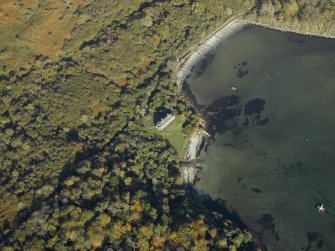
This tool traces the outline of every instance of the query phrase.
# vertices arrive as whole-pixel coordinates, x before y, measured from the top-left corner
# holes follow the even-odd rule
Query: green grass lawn
[[[150,129],[155,134],[159,135],[168,140],[171,145],[175,148],[179,157],[182,157],[183,150],[186,144],[186,138],[183,133],[183,129],[182,126],[185,120],[184,116],[176,116],[176,117],[167,127],[160,131],[160,130],[156,129],[152,120],[152,116],[148,115],[145,119],[145,123]]]

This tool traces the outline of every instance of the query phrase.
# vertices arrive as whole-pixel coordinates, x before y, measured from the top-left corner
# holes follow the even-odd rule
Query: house
[[[155,126],[158,130],[162,130],[170,124],[175,118],[176,117],[172,114],[167,114],[165,118],[161,119]]]

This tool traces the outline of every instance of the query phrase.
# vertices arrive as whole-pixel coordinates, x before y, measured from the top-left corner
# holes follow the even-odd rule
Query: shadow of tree
[[[186,185],[186,189],[189,198],[193,200],[195,204],[205,212],[208,211],[212,213],[217,213],[223,215],[224,219],[228,220],[234,223],[234,226],[238,228],[243,231],[249,231],[257,242],[251,245],[247,246],[245,250],[256,250],[258,246],[264,251],[269,250],[264,240],[262,231],[258,232],[255,232],[248,228],[246,224],[245,224],[236,210],[232,210],[232,211],[227,208],[226,201],[220,198],[214,199],[207,193],[200,192],[190,185]],[[216,223],[218,227],[223,227],[224,221]]]

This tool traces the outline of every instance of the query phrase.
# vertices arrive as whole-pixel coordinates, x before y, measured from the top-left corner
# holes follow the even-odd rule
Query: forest
[[[245,14],[244,18],[277,26],[296,27],[306,32],[320,31],[332,36],[335,32],[335,1],[331,0],[283,0],[279,1],[239,0],[134,0],[130,1],[86,0],[50,1],[28,0],[5,0],[0,2],[0,230],[0,250],[233,250],[257,250],[260,246],[250,232],[220,211],[208,209],[195,201],[191,195],[192,191],[184,184],[180,172],[183,160],[171,142],[163,135],[156,132],[146,122],[157,108],[164,106],[183,118],[182,132],[186,138],[192,128],[199,127],[199,116],[176,86],[175,79],[178,64],[177,59],[228,19],[236,15]]]

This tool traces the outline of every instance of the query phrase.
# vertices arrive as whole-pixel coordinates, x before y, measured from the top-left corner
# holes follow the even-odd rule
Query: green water
[[[236,102],[217,102],[208,108],[206,113],[214,119],[217,131],[215,139],[201,155],[203,169],[199,174],[200,179],[196,186],[200,193],[210,194],[214,198],[223,198],[229,210],[236,211],[249,228],[263,238],[269,250],[335,250],[335,41],[331,40],[274,31],[258,27],[251,27],[223,42],[215,52],[215,58],[202,74],[189,80],[190,87],[199,104],[207,106],[220,99],[235,95]],[[257,98],[265,104],[257,108],[245,111],[246,103]],[[323,202],[326,208],[325,214],[318,214],[315,209],[315,205]],[[236,111],[235,116],[227,116],[227,111]],[[232,90],[232,86],[236,87],[237,91]]]

